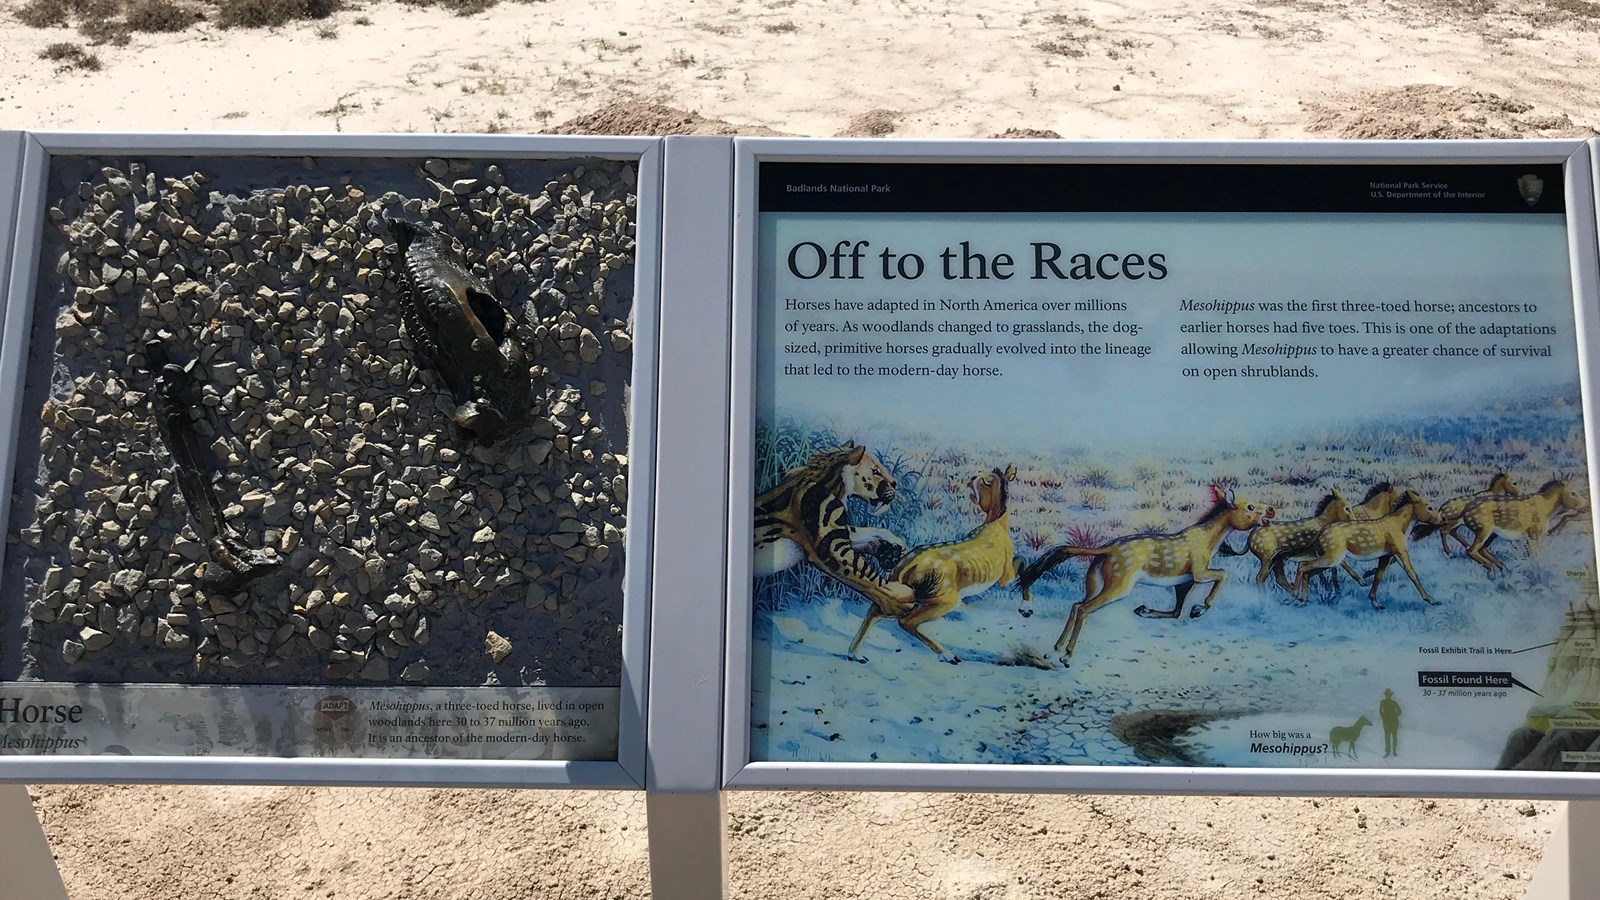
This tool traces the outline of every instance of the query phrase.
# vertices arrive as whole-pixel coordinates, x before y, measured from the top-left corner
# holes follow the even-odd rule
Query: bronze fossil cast
[[[146,364],[155,381],[150,400],[157,428],[173,460],[180,491],[195,520],[209,556],[201,584],[205,589],[222,593],[238,593],[254,581],[278,568],[280,561],[245,546],[226,519],[205,465],[192,417],[193,378],[188,370],[169,359],[162,340],[148,341],[144,349]]]
[[[452,417],[460,427],[481,444],[490,446],[499,436],[526,423],[531,416],[532,392],[526,355],[515,337],[513,321],[484,282],[470,273],[463,259],[453,251],[449,239],[433,224],[392,218],[387,225],[398,246],[390,261],[401,282],[401,317],[406,335],[440,372],[457,405]]]

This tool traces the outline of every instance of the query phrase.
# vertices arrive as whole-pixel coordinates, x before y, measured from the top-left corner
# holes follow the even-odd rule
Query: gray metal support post
[[[47,841],[34,810],[26,786],[19,784],[0,784],[0,874],[0,900],[68,900],[68,896]]]
[[[728,896],[727,881],[726,813],[723,794],[719,792],[669,792],[649,791],[647,795],[648,838],[653,900],[717,900]]]
[[[726,816],[720,789],[721,702],[727,498],[726,439],[728,424],[733,147],[726,138],[675,137],[667,139],[663,206],[655,550],[652,597],[649,702],[647,714],[647,809],[654,900],[714,900],[727,894]]]
[[[0,874],[0,899],[67,900],[65,888],[25,785],[0,783]],[[7,289],[16,234],[16,207],[24,136],[19,132],[0,132],[0,295]]]
[[[1600,896],[1600,855],[1593,851],[1600,843],[1600,800],[1575,800],[1569,802],[1560,824],[1552,835],[1544,856],[1535,872],[1524,900],[1590,900]]]

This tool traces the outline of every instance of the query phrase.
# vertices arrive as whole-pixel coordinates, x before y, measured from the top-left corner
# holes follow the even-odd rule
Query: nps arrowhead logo
[[[1532,174],[1525,174],[1517,179],[1518,191],[1529,207],[1536,205],[1542,195],[1544,187],[1544,179]]]

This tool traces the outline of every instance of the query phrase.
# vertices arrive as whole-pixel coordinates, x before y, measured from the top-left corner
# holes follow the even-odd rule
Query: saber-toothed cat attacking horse
[[[1062,665],[1069,665],[1085,618],[1092,612],[1129,594],[1140,581],[1174,588],[1175,604],[1171,610],[1154,610],[1141,605],[1134,613],[1146,618],[1175,618],[1181,615],[1188,594],[1198,582],[1212,585],[1202,604],[1191,609],[1190,617],[1198,617],[1209,609],[1229,574],[1211,565],[1218,546],[1230,530],[1248,530],[1275,516],[1272,507],[1236,496],[1233,490],[1211,485],[1213,505],[1199,522],[1175,534],[1121,537],[1099,547],[1060,546],[1049,551],[1024,569],[1018,579],[1024,602],[1031,602],[1031,586],[1043,575],[1071,557],[1093,557],[1085,576],[1085,598],[1073,605],[1054,649],[1062,654]]]
[[[1016,466],[1009,466],[1003,471],[997,468],[968,480],[969,497],[984,514],[986,520],[963,540],[917,548],[894,569],[893,580],[913,588],[916,605],[911,613],[897,619],[899,626],[936,653],[943,662],[958,663],[960,659],[919,629],[922,624],[947,615],[965,599],[977,596],[996,584],[1005,586],[1016,576],[1015,547],[1009,532],[1008,486],[1016,478]],[[885,614],[878,608],[869,609],[849,649],[848,656],[855,661],[866,662],[857,652],[872,625]]]
[[[778,485],[757,497],[755,504],[754,574],[759,577],[776,573],[805,560],[867,598],[884,614],[896,616],[912,611],[913,591],[909,586],[886,579],[875,562],[859,550],[862,544],[886,541],[904,547],[904,543],[883,529],[855,528],[850,521],[847,497],[859,497],[877,511],[889,506],[897,494],[895,477],[864,448],[851,441],[840,447],[815,453],[805,465],[790,471]]]

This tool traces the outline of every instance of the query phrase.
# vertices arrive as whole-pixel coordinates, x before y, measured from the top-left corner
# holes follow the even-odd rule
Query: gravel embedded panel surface
[[[0,609],[0,678],[118,682],[611,686],[619,683],[628,463],[636,186],[634,164],[592,159],[525,160],[153,157],[56,157],[50,173]],[[451,391],[401,327],[400,291],[386,215],[437,222],[515,321],[534,387],[530,424],[483,448],[454,424]],[[244,545],[281,559],[279,571],[232,595],[202,585],[208,554],[152,416],[143,346],[160,334],[174,363],[190,364],[197,388],[192,417],[224,516]]]

